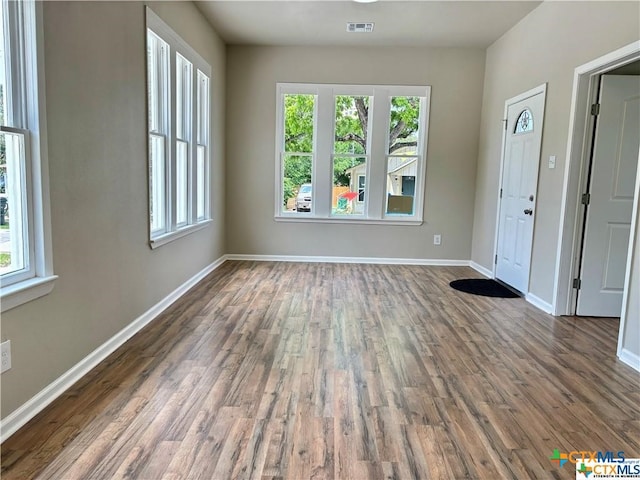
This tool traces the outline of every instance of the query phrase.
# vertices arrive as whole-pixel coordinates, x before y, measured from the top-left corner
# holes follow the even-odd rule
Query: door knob
[[[534,210],[527,208],[529,209],[525,209],[524,212],[525,215],[532,215],[533,211]]]

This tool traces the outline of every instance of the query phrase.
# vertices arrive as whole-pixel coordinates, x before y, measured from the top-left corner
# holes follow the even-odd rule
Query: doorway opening
[[[594,129],[592,135],[591,152],[586,170],[585,192],[581,203],[584,208],[582,235],[578,257],[576,291],[576,314],[582,316],[619,317],[621,313],[632,216],[636,173],[638,161],[640,122],[640,61],[598,76],[598,96],[591,113],[594,118]]]
[[[554,315],[575,315],[578,307],[579,290],[582,286],[580,278],[593,260],[584,257],[588,221],[589,187],[593,186],[591,163],[592,158],[597,149],[595,139],[598,115],[598,103],[601,93],[601,87],[603,76],[640,74],[640,44],[634,43],[577,68],[575,72],[564,188],[556,267],[553,307]],[[616,232],[608,231],[609,235],[618,236],[618,243],[622,243],[622,238],[628,243],[628,236],[624,235],[628,227],[621,228]],[[639,195],[633,183],[630,202],[632,206],[638,203]],[[617,261],[618,269],[628,267],[626,250],[622,259]],[[588,315],[588,308],[581,313]],[[625,276],[623,272],[622,277],[623,285]],[[620,267],[620,261],[625,265]]]

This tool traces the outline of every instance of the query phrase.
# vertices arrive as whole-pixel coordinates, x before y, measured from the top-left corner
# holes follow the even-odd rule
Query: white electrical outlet
[[[0,373],[3,373],[11,368],[11,345],[10,340],[6,340],[0,344],[0,360],[1,366]]]
[[[440,234],[436,234],[435,236],[434,234],[433,241],[434,245],[441,245],[441,236]]]

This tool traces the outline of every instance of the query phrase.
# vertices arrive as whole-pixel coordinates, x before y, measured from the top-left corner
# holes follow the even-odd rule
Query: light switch
[[[548,165],[549,169],[554,169],[556,165],[556,157],[557,156],[553,155],[549,157],[549,161]]]

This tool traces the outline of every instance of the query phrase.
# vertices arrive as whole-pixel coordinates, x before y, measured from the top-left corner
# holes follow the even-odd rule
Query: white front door
[[[634,194],[634,190],[640,143],[640,76],[603,75],[599,100],[600,110],[597,120],[589,191],[590,195],[585,225],[581,271],[581,286],[578,292],[577,315],[620,317],[625,276]]]
[[[519,98],[506,105],[507,115],[504,150],[503,170],[501,186],[496,266],[496,278],[524,293],[528,293],[530,265],[534,225],[536,196],[546,89],[523,99]]]

